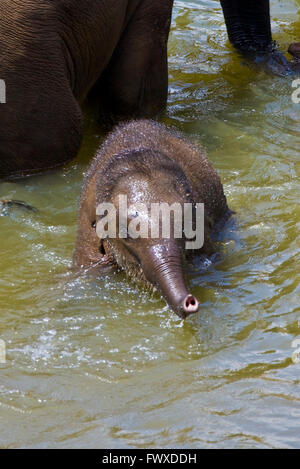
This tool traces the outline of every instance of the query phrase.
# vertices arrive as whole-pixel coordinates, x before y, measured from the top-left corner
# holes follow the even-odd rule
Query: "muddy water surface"
[[[0,183],[0,197],[24,200],[38,208],[37,214],[15,209],[10,216],[0,216],[0,338],[6,342],[8,361],[0,366],[0,447],[110,447],[114,448],[167,447],[192,448],[205,447],[300,447],[300,366],[290,359],[300,336],[299,309],[299,178],[300,106],[291,102],[292,78],[271,77],[246,66],[228,44],[220,3],[214,0],[184,1],[176,0],[170,43],[170,87],[169,106],[163,120],[204,146],[222,178],[230,206],[238,213],[218,240],[220,256],[214,264],[208,260],[201,266],[194,266],[189,273],[191,289],[201,301],[200,313],[184,322],[171,313],[159,297],[149,297],[127,281],[122,274],[100,280],[83,277],[75,279],[65,274],[70,266],[75,237],[78,199],[84,173],[93,154],[103,137],[91,114],[87,113],[84,145],[78,159],[57,172],[16,183]],[[300,2],[273,0],[272,12],[274,35],[285,51],[292,40],[300,39]]]

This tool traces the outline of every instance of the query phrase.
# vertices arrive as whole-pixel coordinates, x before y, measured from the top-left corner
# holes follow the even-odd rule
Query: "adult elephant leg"
[[[168,86],[168,73],[167,50],[168,37],[170,28],[173,0],[166,0],[162,2],[158,0],[141,0],[126,26],[111,60],[98,85],[100,100],[100,119],[110,123],[131,117],[150,117],[154,116],[163,110],[167,102]]]
[[[256,63],[261,65],[269,71],[279,74],[284,74],[292,69],[291,65],[280,52],[278,52],[272,39],[270,12],[270,4],[269,0],[221,0],[221,4],[223,9],[227,30],[230,42],[244,55],[254,60]]]
[[[76,156],[80,146],[82,133],[81,112],[78,104],[68,87],[61,85],[62,90],[51,90],[51,84],[44,90],[42,86],[35,86],[28,90],[21,85],[16,87],[12,81],[12,87],[11,99],[0,110],[0,119],[1,123],[0,138],[0,180],[10,180],[25,177],[61,166]]]
[[[230,42],[239,50],[245,53],[269,50],[272,45],[272,40],[270,14],[270,5],[269,0],[246,0],[242,1],[238,0],[221,0],[221,4],[223,9],[226,25]]]

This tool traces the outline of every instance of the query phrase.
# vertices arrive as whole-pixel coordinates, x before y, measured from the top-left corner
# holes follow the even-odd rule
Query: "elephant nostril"
[[[197,300],[193,295],[189,294],[185,299],[183,305],[183,309],[186,315],[192,314],[197,312],[199,308],[199,304]]]

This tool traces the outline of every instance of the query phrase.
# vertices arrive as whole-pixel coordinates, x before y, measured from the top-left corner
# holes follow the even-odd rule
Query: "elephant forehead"
[[[130,199],[130,203],[132,204],[145,203],[151,199],[155,194],[155,192],[151,186],[151,183],[145,178],[141,178],[143,179],[133,179],[128,186],[128,198]]]

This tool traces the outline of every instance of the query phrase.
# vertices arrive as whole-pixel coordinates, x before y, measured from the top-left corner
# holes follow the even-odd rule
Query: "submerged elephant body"
[[[189,203],[193,205],[203,203],[205,208],[204,224],[205,228],[204,244],[201,251],[209,256],[213,251],[211,231],[230,214],[221,182],[216,172],[201,150],[165,127],[151,121],[132,121],[132,122],[119,126],[108,138],[97,154],[85,178],[80,205],[78,233],[74,256],[74,266],[78,269],[96,268],[101,273],[108,266],[118,266],[124,269],[130,276],[146,285],[156,287],[161,293],[173,310],[183,318],[198,309],[197,300],[188,292],[184,279],[182,258],[194,255],[195,251],[186,251],[184,234],[181,238],[159,236],[155,238],[134,238],[119,236],[99,239],[96,230],[96,225],[102,217],[95,213],[99,204],[110,203],[117,208],[120,195],[127,196],[128,206],[138,207],[129,213],[127,220],[128,224],[137,217],[144,218],[140,203],[148,207],[154,203],[181,204]]]
[[[6,86],[6,104],[0,104],[0,178],[21,177],[61,165],[75,157],[80,145],[82,134],[82,117],[79,105],[94,86],[95,95],[101,104],[101,112],[106,119],[147,116],[152,116],[165,107],[167,96],[167,44],[173,0],[157,1],[147,0],[0,0],[0,78]]]

